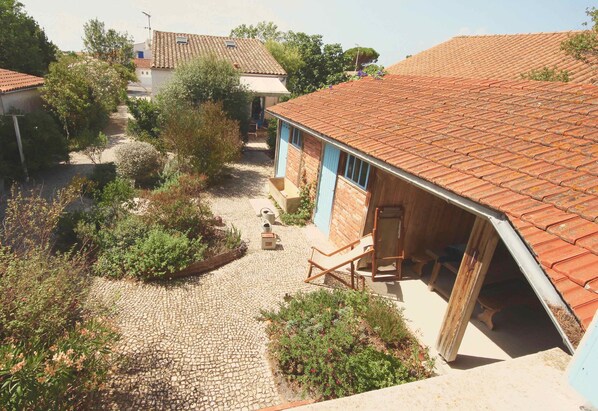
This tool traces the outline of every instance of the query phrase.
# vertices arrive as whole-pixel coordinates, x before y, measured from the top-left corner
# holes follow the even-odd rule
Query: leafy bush
[[[107,184],[115,180],[117,176],[116,171],[116,165],[112,162],[107,163],[96,164],[93,169],[91,174],[88,176],[88,180],[93,183],[95,189],[102,191]]]
[[[566,70],[557,70],[556,66],[552,68],[545,67],[538,69],[533,69],[527,72],[521,74],[521,78],[524,79],[538,81],[565,82],[569,82],[571,79],[570,71]]]
[[[296,213],[288,213],[284,212],[280,213],[280,218],[283,223],[287,225],[292,225],[303,226],[311,220],[312,215],[315,204],[314,199],[315,201],[314,183],[309,183],[302,186],[300,190],[300,203]]]
[[[319,397],[333,398],[404,383],[431,376],[431,369],[419,361],[412,360],[414,350],[420,349],[416,342],[408,333],[387,345],[379,333],[380,329],[395,330],[384,321],[370,324],[371,317],[382,310],[394,311],[392,316],[384,311],[386,318],[397,318],[403,323],[400,313],[390,305],[376,297],[361,292],[336,290],[332,292],[321,290],[307,294],[298,294],[292,297],[276,311],[262,312],[263,317],[270,321],[268,332],[271,338],[270,349],[281,370],[289,380],[296,382],[306,390]],[[398,333],[387,332],[386,338],[391,335],[399,337]]]
[[[366,310],[364,318],[377,334],[384,343],[390,346],[399,344],[407,338],[409,338],[409,332],[401,314],[388,300],[378,299],[372,299]]]
[[[238,229],[233,225],[225,231],[225,244],[226,248],[230,249],[234,249],[240,246],[242,242],[240,229]]]
[[[277,128],[278,123],[276,119],[270,119],[268,122],[267,134],[267,138],[266,142],[270,150],[274,151],[276,150]]]
[[[84,130],[79,136],[78,141],[79,147],[84,154],[88,157],[93,164],[101,163],[101,159],[103,151],[107,148],[108,144],[108,137],[102,132],[97,133],[89,130]]]
[[[115,152],[117,173],[124,178],[131,179],[141,183],[146,182],[156,177],[161,165],[161,159],[160,154],[151,144],[143,142],[132,142],[118,147]]]
[[[127,253],[125,266],[128,274],[139,279],[145,280],[168,277],[168,275],[187,267],[190,263],[204,259],[205,247],[199,239],[190,239],[181,233],[169,232],[160,228],[153,228],[145,238],[138,239],[133,246],[129,249]]]
[[[145,99],[127,99],[127,105],[130,113],[134,119],[127,122],[127,130],[128,134],[135,136],[138,140],[147,142],[153,145],[159,150],[163,149],[161,140],[159,139],[160,131],[160,121],[161,111],[159,105],[153,101]]]
[[[69,160],[67,141],[59,126],[51,115],[42,111],[37,111],[18,118],[24,154],[29,173],[34,173],[49,167],[62,161]],[[0,116],[0,165],[0,175],[12,179],[21,179],[23,174],[12,117]]]
[[[215,103],[205,102],[199,109],[187,108],[170,114],[166,117],[164,130],[162,136],[167,147],[174,150],[180,164],[189,164],[194,172],[203,174],[210,180],[216,178],[222,171],[226,164],[235,160],[239,157],[242,144],[239,135],[237,122],[228,118],[221,103]]]
[[[100,388],[114,362],[112,347],[118,336],[111,324],[95,316],[84,303],[87,299],[89,285],[84,259],[73,255],[53,253],[51,235],[55,230],[60,217],[77,192],[77,185],[59,191],[54,201],[47,201],[34,192],[25,194],[14,188],[2,225],[4,229],[0,236],[0,318],[0,407],[8,409],[30,409],[34,410],[87,408],[86,403],[92,392]]]

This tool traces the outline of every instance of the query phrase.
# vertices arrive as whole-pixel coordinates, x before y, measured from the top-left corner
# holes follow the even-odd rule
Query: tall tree
[[[590,64],[596,64],[598,61],[598,9],[594,7],[586,9],[586,13],[590,19],[592,24],[591,28],[573,36],[566,40],[561,44],[561,48],[568,54],[579,60],[583,61]],[[583,25],[588,27],[588,22],[584,22]]]
[[[57,48],[47,37],[44,31],[33,18],[27,15],[23,9],[23,4],[15,0],[0,0],[0,67],[34,75],[44,75],[48,70],[49,64],[56,60]]]
[[[125,68],[130,73],[134,73],[134,66],[132,60],[134,56],[133,49],[133,39],[125,32],[119,32],[113,29],[106,30],[105,24],[97,19],[93,19],[84,24],[84,36],[83,38],[85,50],[94,57],[113,65],[120,71],[119,65]]]
[[[346,60],[345,70],[361,70],[365,66],[369,64],[376,63],[379,57],[379,53],[375,49],[366,47],[355,47],[344,51],[344,55]]]
[[[126,83],[115,68],[107,63],[96,59],[84,58],[73,55],[66,55],[59,58],[57,62],[51,64],[49,72],[42,90],[42,96],[50,110],[59,118],[67,135],[77,137],[88,131],[96,133],[104,126],[110,113],[124,97],[126,93]]]
[[[251,38],[258,39],[265,43],[269,41],[279,41],[282,37],[283,33],[278,30],[278,27],[275,23],[263,21],[257,23],[255,26],[242,24],[231,30],[230,37],[243,38]]]

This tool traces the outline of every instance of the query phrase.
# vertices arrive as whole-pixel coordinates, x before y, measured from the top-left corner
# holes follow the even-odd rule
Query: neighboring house
[[[299,187],[304,182],[317,184],[314,223],[334,243],[341,246],[371,231],[374,212],[378,206],[403,206],[405,214],[404,242],[407,259],[452,244],[468,243],[459,271],[452,293],[439,336],[437,350],[448,361],[454,360],[475,300],[479,295],[481,283],[468,279],[477,263],[483,271],[496,264],[507,264],[513,272],[529,283],[559,332],[564,336],[566,327],[556,317],[554,307],[560,307],[573,314],[583,327],[588,326],[598,307],[598,86],[516,80],[489,80],[387,75],[380,80],[367,78],[342,84],[279,104],[268,111],[280,121],[274,174]],[[488,247],[491,238],[498,239],[498,248]]]
[[[229,62],[241,72],[241,83],[247,86],[258,98],[253,105],[251,112],[263,118],[264,109],[277,103],[280,97],[291,93],[285,88],[287,73],[267,50],[261,41],[255,39],[233,38],[179,33],[154,31],[152,45],[152,51],[153,55],[151,69],[153,95],[157,94],[162,86],[172,77],[174,70],[182,64],[192,59],[212,54]]]
[[[44,78],[35,76],[4,69],[0,69],[0,115],[10,112],[11,110],[15,110],[27,113],[33,111],[42,107],[42,100],[38,88],[44,84]]]
[[[151,44],[151,39],[149,39],[144,42],[139,43],[135,43],[133,46],[134,58],[143,59],[150,59],[150,61],[152,57]]]
[[[132,61],[134,61],[135,69],[135,73],[141,85],[146,88],[151,88],[152,84],[151,67],[151,59],[145,58],[136,58]]]
[[[521,74],[545,67],[569,71],[571,83],[591,83],[597,79],[597,72],[591,66],[565,54],[560,47],[562,41],[579,32],[556,32],[552,33],[542,33],[503,35],[458,36],[390,66],[386,70],[391,74],[432,76],[439,77],[484,78],[516,80],[521,78]]]

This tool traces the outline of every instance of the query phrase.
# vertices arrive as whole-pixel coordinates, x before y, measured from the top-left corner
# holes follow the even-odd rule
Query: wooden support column
[[[468,241],[464,256],[461,262],[453,290],[450,297],[448,305],[436,344],[437,351],[448,363],[455,360],[467,326],[470,319],[495,250],[499,238],[490,222],[482,217],[477,217]]]

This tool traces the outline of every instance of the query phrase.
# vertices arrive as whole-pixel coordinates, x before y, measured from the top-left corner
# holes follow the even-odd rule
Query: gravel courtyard
[[[222,184],[211,191],[209,198],[213,211],[240,229],[249,246],[247,255],[213,272],[165,285],[135,283],[128,281],[110,281],[99,277],[94,280],[93,295],[115,308],[117,321],[123,336],[118,349],[125,359],[123,366],[110,380],[106,394],[102,400],[102,408],[121,409],[256,409],[283,403],[266,358],[267,337],[264,323],[257,320],[261,309],[276,307],[286,294],[302,290],[313,290],[314,286],[303,284],[308,256],[310,229],[275,225],[274,230],[281,237],[283,250],[261,251],[259,222],[248,200],[266,196],[265,183],[272,170],[272,160],[260,151],[247,151]]]

